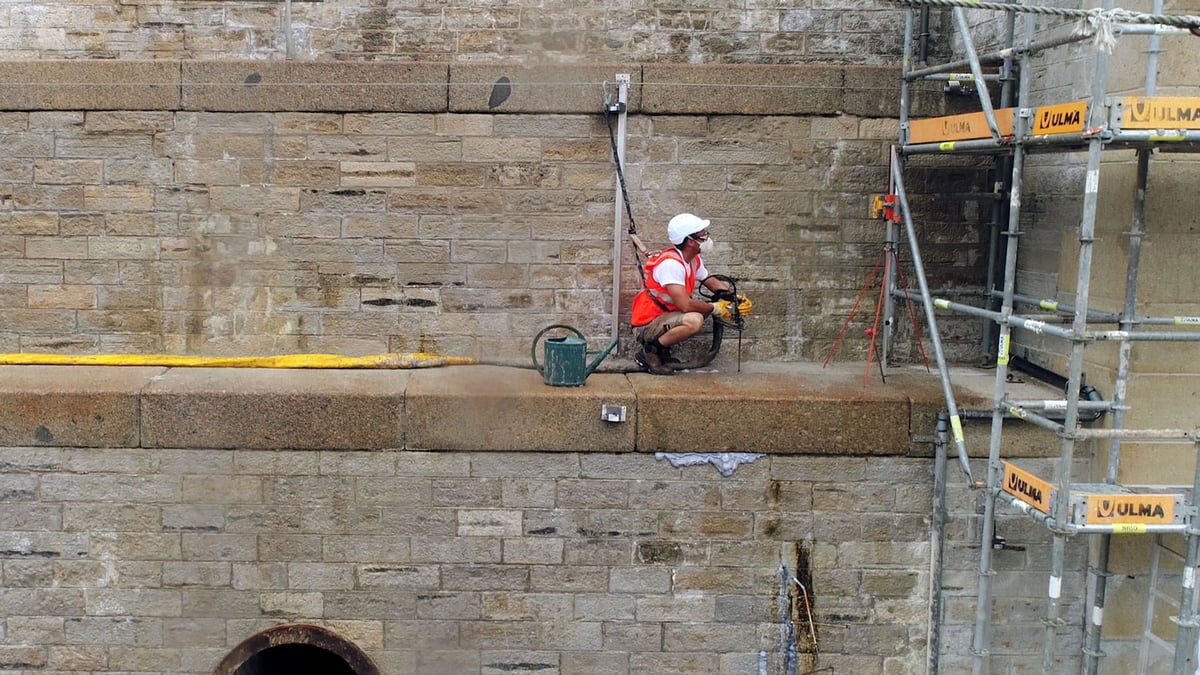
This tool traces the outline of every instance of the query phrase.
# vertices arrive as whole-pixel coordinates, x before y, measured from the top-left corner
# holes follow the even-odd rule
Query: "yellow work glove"
[[[732,319],[731,301],[721,300],[713,303],[714,308],[712,314],[716,318],[726,320]]]
[[[738,302],[737,306],[739,314],[742,316],[747,316],[751,314],[753,305],[751,301],[747,296],[738,294],[737,297]]]

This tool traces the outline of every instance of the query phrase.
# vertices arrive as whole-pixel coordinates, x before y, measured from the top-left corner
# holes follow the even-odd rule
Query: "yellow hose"
[[[218,357],[157,354],[142,355],[112,354],[73,355],[38,353],[18,353],[0,354],[0,365],[80,365],[245,368],[344,369],[404,369],[437,367],[447,365],[469,365],[479,363],[475,358],[457,357],[417,352],[413,353],[390,353],[356,357],[349,357],[332,354],[297,354],[255,357]]]

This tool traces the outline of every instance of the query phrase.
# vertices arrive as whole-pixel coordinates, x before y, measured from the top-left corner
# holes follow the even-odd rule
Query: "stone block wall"
[[[616,183],[603,96],[618,72],[632,74],[625,175],[637,230],[650,248],[663,247],[665,220],[685,209],[714,219],[711,270],[731,275],[755,302],[755,314],[742,342],[744,359],[824,359],[882,251],[883,223],[869,219],[869,195],[887,189],[887,147],[897,136],[894,69],[812,66],[589,66],[572,69],[414,64],[90,62],[12,63],[9,76],[24,84],[0,90],[7,112],[0,112],[0,309],[0,351],[225,354],[430,352],[524,361],[532,337],[545,325],[564,322],[600,338],[627,324],[629,302],[640,283],[623,230],[614,247]],[[935,288],[978,276],[985,261],[984,213],[968,202],[919,199],[946,186],[933,179],[912,190],[930,225],[922,229],[924,260]],[[950,322],[944,339],[951,358],[974,354],[977,322]],[[864,304],[842,354],[863,354],[872,313]],[[986,168],[958,166],[963,189],[986,188]],[[929,113],[946,106],[936,90],[919,91],[914,104]],[[910,340],[894,352],[899,359],[917,355]],[[622,262],[619,283],[613,277],[614,250]],[[502,79],[507,96],[491,100]]]
[[[0,8],[0,60],[47,59],[118,59],[141,58],[214,60],[233,58],[350,61],[365,60],[463,62],[493,61],[557,64],[633,59],[646,62],[713,63],[893,63],[901,56],[902,14],[891,2],[875,1],[856,6],[852,11],[834,2],[767,3],[750,8],[732,0],[692,4],[636,2],[609,5],[566,1],[548,3],[520,0],[499,5],[475,0],[394,5],[355,0],[278,2],[229,0],[196,5],[150,0],[137,0],[116,5],[55,0],[13,0]]]
[[[940,404],[934,379],[894,370],[887,386],[861,390],[859,367],[751,371],[735,380],[717,375],[690,375],[704,394],[686,397],[650,375],[594,374],[585,387],[550,389],[528,370],[474,365],[404,373],[265,370],[6,366],[0,377],[0,672],[210,673],[255,635],[280,626],[320,625],[364,652],[383,675],[501,673],[740,675],[830,669],[835,673],[919,675],[928,661],[934,553],[930,533],[933,492],[928,425]],[[1037,664],[1036,630],[1047,557],[1044,527],[1007,513],[999,528],[1010,546],[998,556],[995,668]],[[969,673],[981,495],[951,466],[937,655],[944,673]],[[712,464],[675,466],[659,453],[703,450],[755,453],[723,474]],[[1069,664],[1079,629],[1079,576],[1067,575],[1061,657]],[[626,405],[630,417],[619,425],[597,419],[600,403]],[[729,416],[694,413],[730,409],[749,433],[730,433]],[[1033,448],[1021,465],[1043,471],[1045,449]],[[973,443],[987,430],[968,426]]]
[[[282,622],[323,625],[363,649],[384,673],[554,673],[739,674],[756,672],[762,652],[774,672],[782,672],[789,638],[799,645],[798,663],[857,673],[922,672],[927,571],[928,462],[916,459],[771,457],[741,468],[723,480],[711,466],[678,469],[647,454],[504,453],[3,448],[4,508],[0,517],[0,569],[3,573],[0,666],[5,672],[64,671],[207,673],[244,639]],[[806,581],[806,606],[791,576]]]

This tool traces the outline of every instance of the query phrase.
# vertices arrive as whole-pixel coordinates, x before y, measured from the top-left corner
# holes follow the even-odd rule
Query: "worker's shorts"
[[[679,324],[684,312],[679,311],[672,311],[660,315],[644,326],[633,328],[635,335],[641,344],[648,344],[653,342],[674,327]]]

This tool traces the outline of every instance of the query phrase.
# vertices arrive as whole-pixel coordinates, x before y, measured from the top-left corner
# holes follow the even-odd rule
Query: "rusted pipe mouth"
[[[214,671],[214,675],[380,675],[380,671],[365,653],[351,642],[322,627],[302,624],[288,624],[274,627],[251,636],[236,647],[224,658]]]

